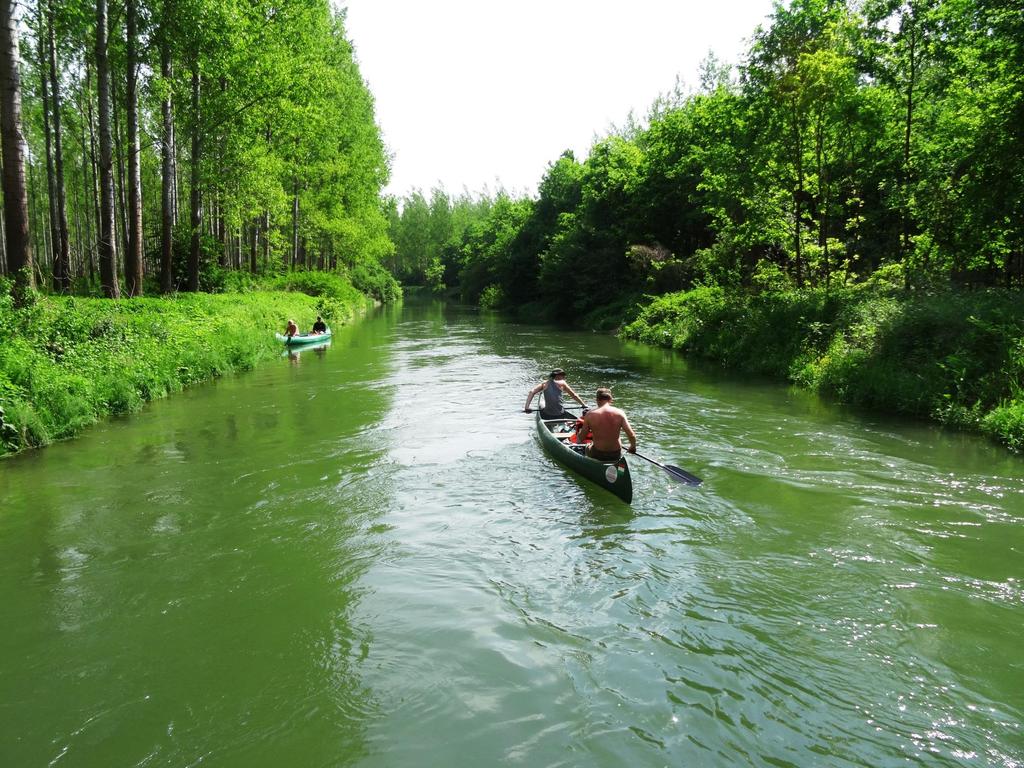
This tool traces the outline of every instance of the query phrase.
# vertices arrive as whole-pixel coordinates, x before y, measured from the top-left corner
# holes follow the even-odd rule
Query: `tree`
[[[21,125],[21,88],[19,66],[19,47],[15,0],[0,0],[0,138],[2,142],[5,251],[8,272],[14,275],[20,286],[34,286],[33,264],[29,228],[27,188],[25,178],[24,142]]]
[[[768,179],[768,185],[785,192],[787,210],[778,213],[787,220],[790,235],[791,273],[798,286],[814,276],[808,272],[806,234],[820,218],[820,190],[813,189],[820,184],[818,161],[824,148],[826,122],[836,110],[820,102],[833,96],[819,81],[830,65],[822,63],[831,56],[831,66],[839,67],[835,60],[846,55],[843,47],[847,16],[845,5],[834,0],[795,0],[787,9],[777,4],[770,29],[758,31],[744,75],[746,93],[751,102],[753,120],[762,133],[762,164],[775,170],[775,179]]]
[[[199,273],[202,259],[201,248],[202,227],[203,223],[201,162],[202,158],[203,139],[201,122],[201,78],[198,60],[198,53],[194,53],[191,71],[191,102],[193,123],[191,133],[190,198],[190,242],[188,256],[187,285],[188,291],[199,291]]]
[[[914,188],[920,179],[917,165],[920,106],[932,98],[938,98],[943,90],[934,81],[939,70],[932,56],[935,30],[934,0],[873,0],[865,4],[870,56],[867,68],[870,74],[902,104],[893,108],[889,129],[900,145],[898,166],[886,172],[886,176],[894,178],[895,184],[890,196],[898,217],[898,235],[896,260],[908,267],[904,270],[906,286],[910,287],[918,262],[912,242],[921,229],[914,215]]]
[[[160,62],[160,76],[162,129],[160,146],[161,166],[161,226],[160,249],[160,285],[162,293],[169,293],[174,289],[173,274],[173,236],[175,197],[174,146],[173,75],[171,59],[171,47],[174,31],[173,27],[174,11],[173,0],[164,0],[161,7],[162,13],[158,35],[158,42]]]
[[[41,3],[38,9],[37,28],[38,59],[37,66],[40,82],[40,95],[43,129],[49,215],[51,255],[54,289],[60,290],[62,281],[61,274],[64,270],[61,257],[60,240],[57,211],[56,179],[52,146],[53,135],[51,129],[51,108],[49,94],[50,84],[48,68],[46,21],[44,17],[44,9]]]
[[[140,147],[138,117],[137,79],[138,75],[137,46],[137,0],[126,0],[126,42],[127,65],[125,97],[126,101],[128,140],[128,232],[125,262],[126,289],[129,296],[140,296],[143,291],[143,243],[142,220],[142,195],[140,171]]]
[[[379,275],[376,261],[392,251],[379,194],[388,174],[386,156],[374,118],[372,97],[362,79],[345,32],[343,16],[325,0],[297,0],[283,4],[267,0],[129,0],[113,9],[97,0],[37,1],[39,22],[27,25],[35,55],[22,64],[27,82],[38,84],[25,94],[23,137],[26,206],[39,275],[53,266],[53,290],[66,290],[74,276],[111,296],[121,284],[129,295],[139,295],[144,272],[159,273],[161,290],[216,288],[226,271],[243,267],[242,251],[248,243],[247,269],[273,268],[295,256],[296,266]],[[159,221],[159,247],[146,250],[142,223]]]
[[[95,54],[97,74],[98,106],[100,208],[99,257],[101,284],[104,295],[111,299],[121,296],[116,266],[115,211],[113,161],[110,68],[108,52],[109,37],[107,0],[96,0],[96,33]]]
[[[55,18],[53,0],[47,2],[47,18],[46,31],[49,75],[52,106],[54,146],[53,150],[55,177],[54,187],[56,195],[57,239],[58,246],[55,250],[54,267],[54,285],[57,290],[66,291],[71,287],[70,241],[68,223],[64,161],[61,82],[58,73],[54,26]]]

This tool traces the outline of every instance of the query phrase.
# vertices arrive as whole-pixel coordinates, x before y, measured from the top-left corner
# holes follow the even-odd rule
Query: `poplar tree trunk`
[[[27,189],[25,175],[25,145],[21,127],[21,100],[17,22],[14,0],[0,0],[0,135],[2,142],[5,253],[8,272],[14,275],[19,286],[34,286],[33,263],[29,232]]]
[[[84,264],[85,254],[83,250],[88,244],[88,240],[83,231],[82,220],[82,213],[83,205],[80,203],[75,206],[74,213],[75,241],[77,244],[77,259],[69,260],[69,280],[76,274],[80,277],[84,271]]]
[[[175,180],[173,134],[173,107],[171,93],[169,87],[162,101],[163,135],[161,150],[162,172],[161,197],[161,292],[170,293],[173,289],[173,234],[175,199]],[[172,75],[168,22],[165,17],[160,35],[161,76],[169,85]]]
[[[231,250],[230,237],[225,218],[225,199],[226,195],[223,189],[219,189],[215,196],[214,206],[216,211],[214,225],[215,235],[221,247],[219,261],[221,268],[231,268]],[[217,151],[216,171],[218,180],[223,179],[225,174],[224,163],[224,135],[222,131],[218,140]],[[222,75],[219,79],[219,87],[222,95],[227,91],[227,80]]]
[[[120,292],[116,267],[115,202],[112,149],[111,116],[111,90],[108,51],[108,15],[107,0],[96,0],[96,58],[98,93],[99,159],[100,193],[100,229],[98,246],[101,284],[104,295],[110,298],[119,298]]]
[[[202,146],[200,128],[200,96],[201,80],[197,61],[193,61],[191,80],[193,121],[192,134],[191,181],[190,198],[190,219],[191,235],[188,262],[188,290],[194,292],[199,290],[200,251],[203,219],[202,218],[202,201],[200,191],[200,165]]]
[[[796,188],[793,195],[794,211],[794,262],[795,280],[797,287],[802,287],[803,283],[802,246],[802,200],[804,192],[803,146],[800,128],[799,109],[794,100],[792,107],[793,131],[793,144],[795,155],[797,179]]]
[[[180,156],[180,151],[177,139],[177,131],[172,121],[171,134],[171,143],[172,179],[173,187],[172,198],[173,224],[176,228],[181,223],[181,184],[180,169],[181,165]]]
[[[99,174],[97,160],[95,128],[92,105],[91,82],[91,68],[87,59],[86,64],[86,92],[84,98],[89,134],[89,174],[91,208],[94,216],[95,232],[95,253],[90,255],[90,280],[94,282],[98,266],[101,234],[102,230],[99,191]]]
[[[270,259],[270,216],[269,211],[265,210],[263,216],[263,223],[262,227],[263,233],[263,260],[265,266],[269,265]]]
[[[136,0],[126,0],[126,57],[127,61],[126,108],[129,154],[128,161],[128,233],[125,260],[126,288],[129,296],[141,296],[143,292],[143,255],[142,200],[140,166],[140,142],[138,120],[137,79],[137,40],[136,23],[137,19]]]
[[[293,178],[293,183],[292,229],[292,254],[291,267],[294,271],[298,263],[299,253],[299,240],[298,231],[299,209],[298,182],[297,178]]]
[[[220,246],[219,263],[222,268],[228,268],[230,265],[229,261],[230,247],[229,238],[225,222],[222,204],[222,198],[223,192],[217,192],[214,204],[215,214],[214,218],[215,224],[215,236]],[[223,171],[222,166],[218,169],[218,173]]]
[[[259,242],[260,225],[258,219],[254,219],[251,228],[251,236],[249,260],[250,273],[256,274],[258,270],[257,257]]]
[[[83,197],[82,208],[84,209],[86,246],[88,263],[88,273],[91,284],[95,278],[95,265],[92,228],[95,220],[95,186],[91,174],[90,154],[85,121],[83,118],[81,126],[82,166],[82,185]],[[80,107],[80,115],[85,116],[86,110]],[[86,87],[82,89],[81,96],[85,98]],[[85,83],[88,84],[88,68]]]
[[[39,272],[40,259],[45,260],[48,249],[48,222],[40,211],[38,199],[38,186],[35,181],[34,164],[28,161],[27,165],[28,175],[28,209],[29,231],[34,256],[33,263],[33,273]],[[41,280],[33,284],[38,284]]]
[[[825,163],[825,118],[819,108],[816,116],[815,129],[815,157],[818,192],[817,210],[818,222],[818,245],[821,250],[826,291],[830,288],[831,272],[830,256],[828,248],[828,224],[827,220],[829,208],[829,187],[828,170]]]
[[[125,155],[122,126],[120,116],[118,93],[118,81],[111,76],[111,105],[114,148],[113,156],[116,166],[115,189],[115,217],[119,226],[119,240],[117,252],[119,259],[115,261],[115,268],[119,273],[122,265],[117,262],[124,260],[128,242],[128,221],[124,159]]]
[[[917,65],[916,54],[918,29],[912,4],[909,11],[910,16],[909,45],[909,69],[906,93],[905,122],[903,149],[903,160],[901,172],[902,192],[900,207],[900,224],[901,232],[900,239],[901,261],[905,266],[910,250],[910,219],[909,204],[910,186],[912,182],[911,154],[912,146],[912,133],[914,113],[914,88],[917,76]],[[904,287],[910,290],[912,269],[904,269],[905,278]],[[904,24],[908,17],[904,16]]]
[[[38,27],[37,36],[38,68],[40,79],[40,95],[42,108],[48,213],[50,233],[48,252],[52,271],[52,281],[54,290],[59,291],[61,286],[60,272],[59,237],[57,230],[55,175],[53,161],[50,113],[49,83],[47,74],[44,31],[45,25],[42,3],[38,9]],[[40,254],[40,260],[44,255]]]
[[[55,173],[57,229],[59,240],[59,262],[61,266],[59,273],[59,290],[66,291],[71,289],[71,268],[66,187],[65,183],[63,153],[61,89],[56,60],[56,52],[54,36],[54,13],[52,2],[48,5],[48,22],[47,36],[52,105],[54,140],[54,161]],[[58,261],[55,254],[55,281],[58,275],[57,265]]]

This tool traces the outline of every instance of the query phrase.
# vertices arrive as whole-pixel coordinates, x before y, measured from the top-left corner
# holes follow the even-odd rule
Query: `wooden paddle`
[[[671,465],[666,465],[651,458],[635,452],[633,455],[645,460],[663,470],[668,474],[679,482],[692,486],[697,486],[701,484],[702,480],[696,476],[678,467]]]

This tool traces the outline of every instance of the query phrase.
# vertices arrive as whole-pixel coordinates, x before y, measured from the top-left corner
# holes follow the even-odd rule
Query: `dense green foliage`
[[[484,226],[493,203],[487,195],[474,197],[466,193],[456,197],[449,196],[443,189],[434,188],[428,201],[420,190],[415,190],[400,201],[390,197],[386,202],[390,237],[396,248],[385,261],[386,266],[404,285],[423,286],[440,293],[459,282],[458,268],[466,261],[469,250],[463,241]]]
[[[496,198],[442,247],[431,245],[446,284],[468,301],[595,328],[628,327],[628,337],[676,347],[735,367],[789,378],[844,400],[987,430],[1014,447],[1024,447],[1024,401],[1021,397],[1024,264],[1024,13],[1010,0],[866,0],[795,0],[776,6],[769,24],[756,30],[744,60],[736,70],[710,57],[704,64],[698,91],[661,97],[648,116],[597,141],[582,162],[569,151],[550,164],[533,198]],[[433,244],[430,221],[445,216],[433,202],[406,200],[405,239]],[[416,252],[400,248],[395,257],[407,271]]]
[[[145,292],[159,291],[162,247],[162,190],[169,189],[174,259],[172,291],[189,286],[189,249],[198,245],[199,289],[218,289],[213,269],[270,272],[292,269],[340,270],[383,300],[395,294],[379,274],[379,262],[393,251],[380,194],[388,174],[386,154],[374,116],[374,105],[345,32],[344,15],[324,0],[293,0],[285,4],[228,0],[144,0],[138,4],[135,45],[141,56],[137,70]],[[22,34],[24,129],[29,148],[29,214],[39,287],[50,286],[56,248],[51,200],[60,186],[54,178],[56,106],[51,85],[45,111],[43,84],[47,69],[46,41],[54,33],[70,258],[71,289],[80,295],[98,292],[97,146],[96,17],[94,0],[35,0],[23,11]],[[125,176],[132,151],[127,118],[129,112],[126,5],[112,3],[109,60],[112,70],[117,265],[122,270],[132,225],[126,204],[131,181]],[[170,174],[163,172],[162,153],[170,149]],[[191,211],[193,186],[199,194],[197,211]],[[0,248],[0,275],[5,271]]]
[[[0,278],[0,323],[6,332],[0,355],[0,453],[67,437],[104,415],[131,412],[150,399],[225,372],[245,368],[277,349],[270,330],[290,316],[307,328],[317,313],[334,323],[344,322],[371,302],[398,300],[401,287],[380,262],[393,251],[380,193],[389,173],[370,95],[345,32],[343,15],[324,0],[297,0],[284,4],[230,0],[130,0],[112,5],[108,14],[94,0],[36,0],[20,18],[24,134],[28,144],[28,216],[37,286],[66,296],[49,298],[34,293],[22,271],[15,295],[9,282]],[[113,131],[113,249],[101,247],[103,130]],[[132,293],[193,289],[223,295],[104,302],[97,296],[117,297],[120,282]],[[101,73],[110,68],[113,110],[98,93]],[[142,243],[142,274],[130,270],[132,243]],[[132,215],[135,187],[141,192],[141,219]],[[0,275],[8,271],[7,252],[0,246]],[[140,170],[138,186],[133,181],[134,160]],[[115,278],[99,280],[106,265]]]
[[[857,287],[743,294],[710,287],[664,296],[650,303],[623,332],[624,337],[682,350],[745,371],[783,377],[848,403],[932,418],[942,423],[985,431],[1014,448],[1024,449],[1024,306],[1016,296],[1003,291],[917,293],[911,296],[891,286],[864,284]]]
[[[132,412],[149,400],[229,372],[251,368],[261,358],[281,353],[270,329],[283,329],[283,318],[293,317],[301,328],[308,329],[318,313],[337,327],[364,311],[369,300],[346,281],[332,275],[308,273],[298,277],[277,279],[279,286],[294,292],[253,292],[218,295],[182,294],[172,298],[139,298],[115,301],[68,297],[37,297],[25,307],[15,308],[6,287],[0,280],[0,322],[6,331],[0,354],[0,453],[68,437],[105,415]]]
[[[627,308],[638,298],[710,284],[738,291],[767,286],[832,288],[862,282],[880,269],[910,290],[950,285],[1021,287],[1024,269],[1024,13],[1010,0],[873,0],[858,4],[823,0],[795,0],[777,7],[767,27],[756,30],[744,61],[736,71],[712,59],[706,62],[699,92],[671,94],[655,104],[647,118],[596,142],[582,163],[568,152],[550,165],[533,199],[498,198],[453,246],[434,251],[466,300],[498,297],[507,309],[550,305],[561,319],[578,319],[607,304]],[[434,202],[408,200],[426,223],[434,221]],[[417,234],[430,243],[430,227],[420,226]],[[567,300],[565,287],[572,282],[578,289]]]
[[[384,266],[375,262],[369,262],[350,269],[341,269],[334,271],[298,271],[270,272],[259,275],[213,267],[208,270],[204,290],[214,293],[256,291],[299,291],[312,296],[329,295],[344,301],[356,301],[356,294],[361,294],[360,299],[370,298],[381,303],[397,302],[402,296],[402,289],[398,282]]]

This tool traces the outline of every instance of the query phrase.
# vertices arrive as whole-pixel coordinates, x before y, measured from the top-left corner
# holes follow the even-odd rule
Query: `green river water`
[[[695,367],[674,354],[595,335],[512,324],[467,309],[413,300],[337,331],[333,344],[152,404],[138,415],[101,424],[80,438],[0,462],[0,766],[745,766],[1024,766],[1024,461],[976,438],[838,409],[790,388]],[[544,454],[523,405],[527,390],[556,364],[589,402],[597,385],[611,385],[638,432],[642,451],[701,475],[705,485],[685,488],[645,462],[632,460],[635,495],[631,507],[571,474]]]

